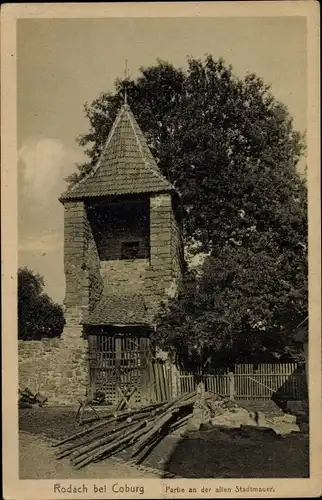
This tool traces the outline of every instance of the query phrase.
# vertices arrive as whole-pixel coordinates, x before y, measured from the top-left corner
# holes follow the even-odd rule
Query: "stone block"
[[[150,225],[150,237],[153,236],[159,236],[165,232],[169,232],[169,224],[170,226],[169,218],[163,215],[161,219],[161,217],[157,219],[151,220]]]
[[[64,204],[65,210],[69,210],[71,209],[79,206],[77,201],[65,201]]]
[[[284,415],[273,417],[273,421],[278,424],[282,423],[286,422],[284,423],[296,424],[297,418],[295,415],[289,414],[284,414]]]
[[[161,257],[159,253],[155,255],[151,255],[151,266],[152,264],[154,270],[159,271],[163,271],[161,270],[165,269],[170,272],[172,268],[172,264],[170,256],[165,256]]]
[[[153,210],[163,207],[167,207],[171,210],[172,204],[171,195],[155,195],[150,198],[150,209]]]
[[[202,424],[203,423],[201,419],[197,417],[193,416],[188,420],[186,428],[186,430],[189,432],[199,431]]]
[[[254,422],[257,417],[257,425],[260,426],[265,426],[269,425],[266,419],[266,417],[264,413],[259,411],[258,413],[257,411],[257,416],[253,413],[250,414]]]
[[[79,234],[79,229],[82,224],[83,219],[82,217],[78,218],[76,218],[77,222],[77,224],[75,224],[75,217],[74,215],[67,218],[65,218],[64,225],[65,231],[65,235],[69,235],[68,236],[72,234],[76,235]]]
[[[219,415],[214,417],[211,421],[213,425],[230,425],[233,427],[240,427],[240,425],[257,425],[253,415],[246,410],[242,408],[232,408],[231,410],[224,412]]]
[[[70,238],[67,242],[66,240],[64,246],[64,251],[65,255],[69,255],[69,256],[73,254],[76,256],[78,254],[82,253],[83,250],[82,245],[79,241],[75,241],[75,239],[74,238]]]
[[[214,426],[224,426],[228,427],[239,428],[241,425],[241,423],[237,420],[232,419],[228,420],[224,418],[221,418],[218,417],[211,419],[211,424]]]
[[[58,388],[59,384],[58,382],[59,381],[47,379],[43,385],[42,391],[49,399],[51,395],[51,394],[56,392]]]
[[[150,229],[153,228],[164,227],[166,225],[167,228],[170,228],[171,224],[171,212],[167,209],[162,209],[158,208],[160,209],[155,209],[150,215]]]
[[[83,333],[83,328],[74,327],[70,326],[71,327],[65,327],[62,335],[63,335],[64,340],[65,342],[69,342],[70,341],[74,343],[75,340],[82,337]]]
[[[59,338],[54,338],[50,340],[50,343],[53,348],[57,348],[56,349],[60,347],[61,343],[61,339]]]
[[[171,251],[170,246],[164,245],[155,245],[157,246],[151,248],[151,260],[153,260],[156,258],[169,259],[169,266],[171,267],[172,262]]]
[[[171,234],[170,230],[167,230],[167,229],[159,233],[157,233],[155,232],[151,234],[151,239],[150,237],[152,244],[160,243],[159,244],[163,245],[166,243],[170,243],[171,239]]]

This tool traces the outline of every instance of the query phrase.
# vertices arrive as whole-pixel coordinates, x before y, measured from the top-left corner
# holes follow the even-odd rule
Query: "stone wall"
[[[94,306],[104,291],[121,294],[132,293],[143,293],[148,310],[148,320],[152,324],[162,302],[176,293],[176,284],[181,275],[182,263],[182,244],[179,224],[174,215],[171,194],[153,195],[150,199],[149,231],[150,239],[150,257],[145,259],[100,261],[97,245],[93,233],[93,226],[89,221],[86,207],[83,202],[66,202],[64,223],[65,239],[65,247],[64,264],[66,280],[65,313],[66,324],[61,340],[47,340],[36,342],[19,342],[19,374],[21,386],[27,386],[33,391],[44,392],[51,404],[72,404],[85,395],[86,388],[89,382],[89,375],[87,355],[88,343],[83,336],[83,323],[90,308]]]
[[[84,260],[86,280],[85,290],[88,294],[88,301],[89,309],[93,310],[96,304],[99,300],[104,290],[104,285],[100,271],[100,260],[95,240],[93,235],[92,228],[87,217],[86,218],[84,227],[85,229],[85,251]]]
[[[100,263],[95,241],[92,232],[91,226],[88,220],[86,207],[83,202],[69,202],[64,204],[64,266],[66,282],[65,304],[67,311],[76,307],[86,313],[89,305],[93,306],[100,297],[103,289],[103,285],[100,274]]]
[[[83,202],[67,202],[64,206],[64,268],[66,281],[65,304],[67,309],[71,307],[79,307],[86,304],[87,297],[83,293],[84,281],[86,281],[86,276],[84,266],[85,237],[86,210]]]
[[[89,311],[99,299],[103,291],[103,283],[100,273],[100,262],[91,226],[88,220],[86,207],[83,202],[66,202],[64,206],[64,266],[66,283],[65,302],[65,317],[66,323],[61,339],[47,340],[36,342],[23,342],[19,344],[19,373],[21,384],[29,386],[31,390],[37,390],[44,393],[52,404],[77,404],[77,398],[84,397],[89,381],[89,376],[87,356],[88,342],[83,336],[83,322],[86,318]]]
[[[104,261],[100,260],[96,242],[97,238],[95,233],[94,211],[90,211],[90,223],[84,202],[71,202],[65,203],[65,241],[66,307],[66,328],[64,332],[64,337],[71,332],[71,328],[78,328],[78,333],[81,334],[81,322],[85,320],[89,310],[93,308],[103,293],[144,293],[151,321],[158,310],[162,301],[176,293],[177,282],[181,275],[183,260],[181,230],[178,222],[175,217],[170,193],[151,196],[150,201],[149,226],[148,231],[150,238],[150,259],[144,259],[126,260],[121,258]],[[126,238],[130,238],[135,235],[128,234]],[[112,234],[109,239],[114,239]]]
[[[102,261],[122,259],[122,254],[121,250],[123,242],[131,242],[135,241],[139,242],[139,258],[148,258],[149,254],[149,203],[147,198],[145,201],[125,201],[120,200],[116,203],[108,204],[89,208],[89,216],[92,228],[94,233],[99,255]]]
[[[46,339],[39,341],[18,341],[18,356],[19,362],[18,366],[19,386],[22,390],[27,387],[34,393],[40,392],[48,398],[48,405],[78,405],[77,399],[85,395],[88,378],[87,343],[82,339],[73,343],[72,347],[62,339]]]
[[[149,259],[144,259],[126,260],[120,259],[122,260],[115,260],[101,261],[101,274],[106,293],[121,294],[139,294],[143,292],[146,271],[149,267]]]
[[[173,216],[172,199],[170,194],[153,195],[150,200],[150,239],[151,243],[150,256],[150,268],[146,271],[145,288],[145,299],[150,313],[151,321],[160,308],[161,303],[167,300],[168,297],[174,295],[176,291],[177,282],[181,275],[181,265],[179,257],[180,241],[178,237],[177,224]]]
[[[69,315],[71,314],[74,318],[80,316],[78,320],[85,319],[89,308],[93,308],[103,292],[103,284],[100,273],[100,261],[96,245],[91,226],[88,219],[87,212],[84,202],[67,202],[64,206],[64,266],[66,283],[65,304],[67,313],[66,317],[67,327],[69,324]]]
[[[181,224],[177,219],[174,212],[172,212],[171,217],[171,245],[172,267],[172,272],[174,277],[178,281],[181,279],[184,262],[184,257],[182,229]]]

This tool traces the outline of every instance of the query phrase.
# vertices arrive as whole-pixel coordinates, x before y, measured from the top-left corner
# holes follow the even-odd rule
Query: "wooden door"
[[[122,395],[136,389],[130,401],[132,405],[144,404],[151,401],[152,395],[150,384],[149,368],[151,357],[149,338],[145,337],[136,336],[129,334],[120,334],[114,335],[101,334],[97,335],[89,335],[89,346],[90,380],[91,394],[98,392],[104,393],[106,404],[115,405],[122,397]]]

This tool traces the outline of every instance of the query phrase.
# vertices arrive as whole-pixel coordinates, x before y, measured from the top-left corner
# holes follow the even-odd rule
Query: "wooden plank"
[[[163,363],[160,363],[158,369],[159,367],[159,376],[161,392],[162,401],[164,401],[167,399],[166,396],[165,378],[164,373],[164,368]]]
[[[112,346],[113,338],[108,336],[104,336],[102,344],[103,350],[102,356],[104,360],[105,374],[105,390],[110,402],[114,404],[117,402],[116,397],[115,378],[115,374],[114,372],[115,368],[115,364],[112,353]]]
[[[164,384],[165,394],[165,400],[169,400],[170,399],[169,394],[169,379],[168,374],[167,365],[165,362],[162,367],[163,371]]]
[[[122,350],[122,342],[121,338],[115,338],[115,365],[114,363],[115,369],[115,400],[116,402],[120,400],[120,395],[117,389],[121,384],[121,379],[120,374],[121,376],[120,368],[121,370]]]
[[[156,402],[157,402],[156,389],[156,387],[154,375],[154,369],[152,361],[152,359],[149,359],[148,368],[149,378],[150,384],[149,382],[150,393],[150,397],[151,401]]]
[[[147,366],[146,340],[145,337],[141,337],[138,339],[140,347],[139,354],[141,373],[141,379],[139,384],[140,398],[140,403],[142,404],[146,404],[148,400],[147,392],[148,392]]]
[[[156,394],[156,400],[157,402],[161,402],[162,401],[162,397],[160,389],[159,373],[158,368],[158,363],[154,362],[156,363],[153,363],[153,368],[155,384]]]
[[[96,390],[96,386],[97,364],[97,336],[95,335],[89,335],[88,339],[89,349],[89,397],[92,399],[94,396]]]

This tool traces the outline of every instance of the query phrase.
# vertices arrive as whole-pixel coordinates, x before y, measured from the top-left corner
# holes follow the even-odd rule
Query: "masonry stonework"
[[[114,260],[102,261],[100,269],[102,278],[106,292],[113,290],[113,294],[122,295],[122,294],[127,295],[132,293],[139,294],[143,292],[145,279],[146,270],[149,268],[149,260],[145,259],[127,260],[120,259]]]
[[[40,341],[18,341],[19,368],[18,372],[19,378],[19,387],[22,388],[28,387],[33,393],[41,392],[47,396],[49,405],[77,405],[77,399],[84,396],[88,379],[87,354],[87,350],[86,346],[73,345],[73,349],[61,339],[44,339]]]
[[[99,299],[100,299],[104,289],[104,285],[100,271],[100,260],[92,228],[86,213],[86,216],[84,221],[85,241],[84,267],[85,269],[85,280],[83,283],[84,295],[86,300],[87,310],[92,311]],[[85,320],[85,311],[82,316]]]
[[[150,241],[151,249],[150,268],[146,271],[145,292],[145,297],[152,324],[154,316],[158,313],[162,301],[166,301],[169,296],[174,294],[177,285],[177,281],[180,279],[182,266],[179,262],[179,254],[180,240],[178,236],[177,225],[173,212],[172,203],[172,198],[170,194],[153,195],[150,200]]]
[[[64,209],[64,268],[66,280],[65,303],[67,309],[71,307],[80,307],[82,304],[83,279],[85,278],[84,265],[85,239],[85,230],[86,211],[84,201],[78,201],[76,202],[69,202],[65,204]]]
[[[99,168],[86,179],[65,193],[60,200],[64,205],[64,267],[66,286],[64,305],[66,323],[61,339],[19,343],[19,376],[20,386],[28,386],[32,391],[43,392],[48,398],[50,404],[75,404],[79,398],[84,396],[90,385],[87,335],[91,328],[120,325],[126,326],[130,330],[138,324],[150,331],[162,303],[175,294],[183,270],[183,251],[181,226],[174,203],[179,199],[172,185],[163,177],[156,164],[134,117],[125,104],[120,111],[111,135],[107,141]],[[126,242],[135,243],[138,252],[133,257],[123,252],[126,247]],[[119,313],[120,307],[127,310],[134,304],[127,318],[128,323],[123,324],[124,314]],[[114,316],[108,316],[115,303]]]
[[[65,303],[65,317],[66,323],[61,339],[47,340],[36,342],[20,342],[19,346],[20,362],[19,373],[20,383],[43,392],[49,397],[50,404],[76,404],[78,398],[84,397],[89,382],[88,377],[88,343],[83,334],[83,323],[86,319],[88,312],[99,299],[103,289],[103,284],[100,273],[100,264],[96,247],[91,228],[87,218],[86,205],[79,201],[65,203],[64,226],[64,242],[65,246],[64,263],[66,283]]]

